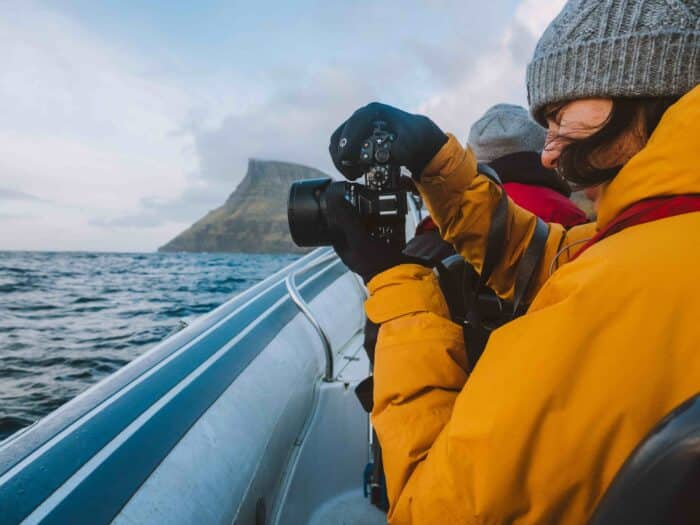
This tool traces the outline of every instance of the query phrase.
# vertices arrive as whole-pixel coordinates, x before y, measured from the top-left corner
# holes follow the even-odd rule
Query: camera
[[[391,162],[391,147],[396,135],[387,130],[384,122],[378,121],[373,123],[373,134],[363,141],[360,149],[358,163],[366,168],[364,172],[364,184],[341,181],[333,181],[329,178],[313,179],[294,182],[291,186],[288,203],[288,219],[291,236],[296,245],[303,247],[310,247],[330,245],[342,240],[342,232],[340,228],[337,206],[347,203],[353,208],[370,236],[402,249],[405,244],[405,219],[407,212],[407,191],[401,187],[401,167]]]

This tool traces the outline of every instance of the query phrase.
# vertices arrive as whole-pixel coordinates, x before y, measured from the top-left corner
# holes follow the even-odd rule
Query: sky
[[[83,0],[0,0],[0,50],[0,250],[154,251],[208,211],[222,204],[244,175],[249,158],[299,162],[333,174],[327,148],[330,133],[358,107],[376,100],[430,116],[441,128],[465,140],[471,123],[493,104],[507,102],[526,105],[525,68],[541,32],[560,9],[565,0],[424,0],[370,1],[304,0],[287,1]]]

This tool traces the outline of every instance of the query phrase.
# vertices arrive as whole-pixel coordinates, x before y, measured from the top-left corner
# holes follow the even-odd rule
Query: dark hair
[[[601,147],[611,144],[634,125],[641,110],[644,120],[644,133],[648,138],[656,127],[664,113],[680,97],[626,98],[618,97],[613,99],[612,109],[605,123],[598,131],[583,139],[573,139],[568,145],[564,146],[558,161],[557,171],[568,181],[582,188],[593,186],[612,180],[623,166],[604,168],[594,167],[591,162],[591,155]],[[562,108],[563,104],[548,111],[550,115]]]

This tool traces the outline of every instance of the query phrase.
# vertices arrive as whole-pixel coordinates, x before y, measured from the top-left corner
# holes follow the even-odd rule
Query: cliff
[[[162,252],[237,252],[260,253],[290,253],[306,251],[293,244],[289,232],[287,218],[287,203],[289,188],[294,180],[327,177],[329,176],[320,171],[309,167],[290,163],[274,161],[265,161],[250,159],[245,177],[222,206],[213,210],[159,249]]]

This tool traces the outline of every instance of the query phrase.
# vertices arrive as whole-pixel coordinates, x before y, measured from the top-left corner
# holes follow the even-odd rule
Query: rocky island
[[[289,232],[287,218],[287,203],[289,188],[294,180],[327,177],[323,172],[307,166],[277,161],[267,161],[251,159],[245,176],[238,186],[222,206],[211,211],[158,250],[162,252],[235,252],[258,253],[299,253],[303,251],[292,242]]]

